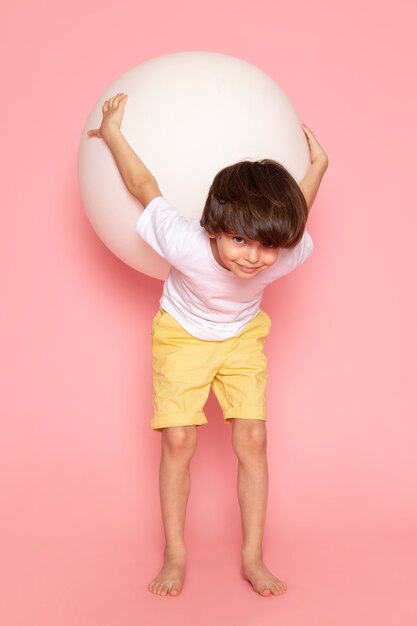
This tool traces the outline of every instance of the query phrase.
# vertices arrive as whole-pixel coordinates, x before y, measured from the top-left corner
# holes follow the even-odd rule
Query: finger
[[[120,104],[122,104],[124,105],[127,98],[127,95],[122,93],[119,93],[114,99],[114,105],[117,106]]]
[[[307,135],[309,135],[313,138],[316,139],[314,132],[308,127],[304,124],[303,123],[303,128]]]
[[[107,113],[109,109],[109,100],[106,100],[103,105],[102,109],[103,113]]]
[[[91,137],[101,137],[101,134],[100,129],[92,129],[87,131],[87,135]]]
[[[123,94],[119,99],[117,103],[117,105],[120,105],[121,109],[124,110],[124,107],[126,103],[128,96],[125,94]]]

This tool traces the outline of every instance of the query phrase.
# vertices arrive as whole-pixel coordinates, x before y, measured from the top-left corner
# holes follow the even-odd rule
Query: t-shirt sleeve
[[[176,266],[179,260],[190,252],[190,248],[193,244],[193,240],[192,233],[196,230],[195,225],[182,214],[162,196],[154,197],[138,218],[136,225],[136,231],[138,235],[156,251],[159,255],[167,260],[171,265]]]
[[[308,231],[305,229],[302,237],[299,243],[293,248],[286,251],[289,252],[289,264],[290,268],[289,271],[293,270],[296,267],[301,264],[306,260],[313,250],[313,243],[312,238]]]

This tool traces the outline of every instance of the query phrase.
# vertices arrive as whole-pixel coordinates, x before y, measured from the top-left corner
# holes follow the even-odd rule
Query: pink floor
[[[297,534],[288,532],[276,542],[265,541],[265,561],[274,572],[288,583],[288,592],[282,596],[264,598],[253,592],[250,584],[240,579],[238,545],[208,543],[189,554],[187,574],[182,594],[176,598],[153,595],[146,588],[149,579],[158,572],[160,557],[156,542],[138,541],[132,553],[130,539],[114,537],[107,545],[94,545],[92,536],[78,552],[49,544],[46,538],[38,543],[36,556],[33,552],[33,541],[30,567],[26,564],[29,558],[22,545],[22,553],[15,555],[15,569],[2,584],[4,626],[129,626],[137,625],[158,626],[166,623],[208,626],[241,624],[248,625],[323,626],[414,626],[417,622],[417,605],[415,588],[417,577],[415,537],[398,534],[354,534],[310,533],[306,530]],[[55,558],[51,559],[49,552],[53,547]]]

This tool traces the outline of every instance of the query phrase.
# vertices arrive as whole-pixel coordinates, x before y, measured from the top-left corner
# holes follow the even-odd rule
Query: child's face
[[[279,248],[264,247],[259,241],[246,240],[237,235],[225,233],[221,233],[216,235],[209,234],[212,251],[215,258],[219,264],[232,272],[238,277],[244,279],[250,279],[269,267],[276,261],[279,253]]]

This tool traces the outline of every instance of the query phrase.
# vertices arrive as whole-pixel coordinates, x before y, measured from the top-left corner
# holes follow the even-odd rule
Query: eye
[[[233,239],[234,242],[238,244],[240,244],[244,243],[245,240],[241,237],[237,236],[234,236]]]

